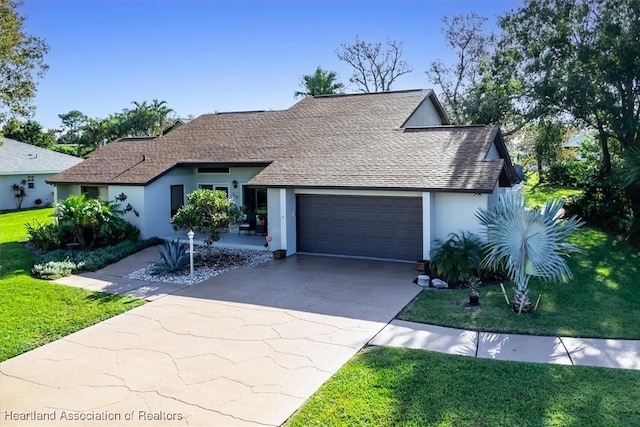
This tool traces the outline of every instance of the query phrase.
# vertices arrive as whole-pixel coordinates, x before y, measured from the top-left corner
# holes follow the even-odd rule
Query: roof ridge
[[[378,92],[354,93],[345,93],[327,94],[315,95],[310,98],[329,98],[338,97],[361,96],[370,96],[390,94],[408,93],[413,92],[429,91],[431,89],[404,89],[406,90],[401,90]]]

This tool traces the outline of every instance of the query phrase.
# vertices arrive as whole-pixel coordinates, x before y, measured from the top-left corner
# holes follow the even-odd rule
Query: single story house
[[[45,206],[54,202],[54,187],[45,181],[51,177],[81,162],[81,158],[76,157],[53,151],[25,143],[3,137],[0,146],[0,210],[10,210],[19,208],[12,187],[13,183],[24,187],[26,194],[22,202],[21,208]]]
[[[496,205],[499,195],[512,188],[516,178],[501,132],[497,126],[452,126],[432,90],[406,90],[380,93],[327,95],[305,98],[286,110],[205,114],[163,136],[151,140],[116,141],[90,154],[85,161],[51,178],[58,199],[83,192],[98,194],[111,199],[122,192],[141,215],[129,219],[141,229],[142,237],[174,235],[169,219],[186,200],[186,195],[199,187],[222,190],[248,210],[266,216],[271,250],[285,249],[288,255],[299,252],[405,260],[429,259],[433,240],[460,230],[481,231],[474,215],[478,208]]]

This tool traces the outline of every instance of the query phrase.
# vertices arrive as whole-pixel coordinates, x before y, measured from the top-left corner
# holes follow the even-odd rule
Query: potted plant
[[[469,306],[479,306],[479,293],[477,288],[481,283],[478,277],[472,276],[467,283],[470,290],[469,295]]]
[[[280,249],[273,251],[273,255],[274,259],[282,259],[286,258],[286,250],[284,249]]]

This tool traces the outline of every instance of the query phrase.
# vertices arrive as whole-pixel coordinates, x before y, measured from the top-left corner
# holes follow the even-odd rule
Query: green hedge
[[[124,241],[113,246],[92,250],[73,251],[65,250],[57,250],[46,253],[37,257],[36,262],[32,269],[33,277],[50,280],[85,271],[94,271],[116,262],[145,248],[159,244],[164,240],[157,238],[149,239],[135,242],[129,241]]]

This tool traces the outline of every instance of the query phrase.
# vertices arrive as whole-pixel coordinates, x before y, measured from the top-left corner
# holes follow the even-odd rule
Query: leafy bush
[[[446,240],[436,239],[433,247],[430,266],[433,272],[451,284],[456,284],[467,282],[472,276],[479,276],[483,252],[483,243],[479,236],[466,231],[459,233],[451,233]]]
[[[54,214],[57,220],[55,224],[26,224],[28,233],[33,244],[40,249],[47,251],[64,248],[68,243],[77,243],[83,248],[92,248],[110,246],[125,241],[138,241],[140,233],[139,229],[122,218],[125,213],[131,211],[137,214],[131,205],[121,208],[118,202],[126,200],[126,195],[121,194],[114,201],[108,202],[88,198],[84,195],[72,195],[57,204]]]
[[[35,277],[48,280],[53,280],[62,277],[68,276],[78,271],[83,267],[83,265],[67,259],[63,261],[49,261],[45,263],[33,265],[32,272]]]
[[[578,160],[572,159],[570,160],[566,160],[552,164],[545,173],[546,182],[550,184],[567,187],[574,187],[582,184],[586,170],[583,170],[588,166]]]
[[[121,218],[116,217],[101,226],[99,235],[100,237],[100,243],[105,246],[110,246],[127,240],[133,242],[138,241],[140,235],[140,231],[137,227]]]
[[[222,191],[216,191],[205,189],[199,189],[187,195],[188,204],[180,207],[177,213],[173,216],[172,221],[174,229],[193,230],[205,234],[207,246],[214,241],[218,241],[221,235],[219,230],[235,223],[242,217],[243,211],[241,207],[235,206],[233,200],[228,199],[226,193]]]
[[[62,229],[58,224],[50,223],[43,224],[36,220],[35,220],[33,225],[28,223],[25,224],[30,241],[38,248],[45,251],[49,251],[57,249],[63,245],[64,237],[64,233]]]
[[[633,219],[633,213],[631,209],[631,205],[621,181],[615,177],[608,177],[595,179],[583,185],[583,191],[580,195],[569,198],[565,207],[566,212],[580,217],[592,226],[617,235],[626,236],[629,232]]]
[[[164,275],[178,272],[188,267],[190,263],[190,259],[187,245],[180,243],[179,238],[178,240],[166,241],[162,247],[158,248],[158,252],[161,258],[158,262],[154,263],[151,268],[151,273],[155,275]]]
[[[36,265],[32,268],[32,272],[35,277],[50,279],[57,278],[84,271],[94,271],[116,262],[147,247],[162,243],[163,240],[156,238],[135,242],[127,241],[122,242],[113,246],[92,250],[83,250],[71,252],[67,250],[57,250],[49,252],[37,257]],[[56,263],[70,263],[71,266],[67,265],[56,267]],[[40,272],[46,272],[47,277],[42,276]],[[59,271],[59,275],[55,276],[55,271]],[[53,263],[46,267],[48,263]]]

